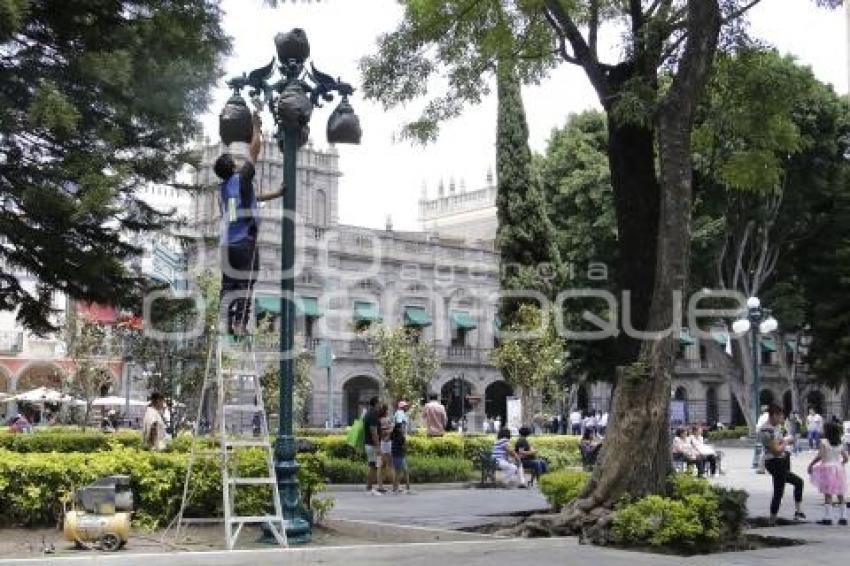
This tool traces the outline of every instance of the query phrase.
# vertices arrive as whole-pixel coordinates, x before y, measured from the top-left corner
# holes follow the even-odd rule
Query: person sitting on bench
[[[499,469],[505,473],[505,480],[508,484],[516,482],[521,487],[525,487],[525,484],[520,480],[518,463],[520,461],[515,451],[510,445],[511,432],[508,428],[504,427],[498,432],[497,439],[490,454],[495,461]]]
[[[524,469],[531,471],[533,479],[537,479],[543,474],[547,472],[547,465],[546,461],[538,457],[536,452],[531,446],[528,439],[532,432],[529,427],[524,426],[519,429],[519,437],[516,442],[514,448],[521,462]]]
[[[694,465],[696,466],[699,478],[704,475],[704,460],[697,450],[688,442],[687,433],[685,428],[680,427],[676,429],[675,435],[673,439],[672,450],[672,456],[675,461],[684,462],[687,466]]]

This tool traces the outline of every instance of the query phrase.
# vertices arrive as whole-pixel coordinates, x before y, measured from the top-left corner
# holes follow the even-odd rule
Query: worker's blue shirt
[[[258,225],[257,202],[253,186],[254,166],[247,160],[239,170],[221,184],[219,202],[222,213],[222,225],[219,243],[223,246],[237,245],[256,241]]]

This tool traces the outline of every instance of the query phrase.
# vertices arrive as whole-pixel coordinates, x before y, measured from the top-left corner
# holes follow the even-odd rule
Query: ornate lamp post
[[[304,67],[311,49],[304,30],[297,28],[275,36],[278,66],[281,77],[277,82],[269,83],[274,70],[275,59],[268,65],[228,81],[236,99],[243,88],[250,87],[250,96],[256,100],[261,94],[272,113],[276,127],[275,137],[283,157],[283,196],[281,222],[281,292],[279,406],[279,428],[275,454],[276,463],[275,468],[284,516],[287,521],[287,536],[290,542],[307,542],[311,537],[310,525],[301,512],[297,476],[296,447],[293,432],[294,350],[295,305],[294,284],[296,181],[297,149],[306,143],[309,135],[309,123],[313,108],[321,106],[320,101],[333,101],[332,91],[342,96],[340,103],[330,116],[327,127],[327,138],[330,143],[359,143],[361,135],[359,121],[348,101],[348,96],[354,93],[352,86],[318,71],[311,63],[309,72]]]
[[[751,347],[753,371],[753,423],[757,423],[760,415],[760,399],[761,381],[759,348],[760,334],[768,334],[775,331],[778,327],[778,321],[770,315],[770,311],[762,307],[760,301],[757,297],[750,297],[747,301],[747,309],[743,317],[733,322],[732,328],[735,335],[742,335],[749,331],[751,332]],[[761,446],[758,440],[756,431],[756,442],[754,452],[753,468],[757,468],[761,452]]]

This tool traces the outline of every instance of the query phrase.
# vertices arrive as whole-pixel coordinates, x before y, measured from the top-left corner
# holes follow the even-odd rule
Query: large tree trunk
[[[654,131],[651,127],[628,124],[618,124],[614,119],[608,118],[609,141],[608,146],[610,167],[618,230],[617,282],[619,291],[627,291],[630,296],[627,304],[623,304],[623,313],[628,313],[631,327],[642,330],[647,328],[655,278],[660,192],[655,165],[656,156]],[[620,333],[617,346],[617,364],[626,365],[636,361],[642,344],[625,333]]]
[[[613,516],[613,505],[624,495],[638,497],[652,493],[664,493],[671,466],[669,435],[669,408],[671,379],[675,363],[676,340],[682,321],[682,299],[688,288],[690,232],[692,201],[692,171],[690,138],[694,112],[702,94],[716,49],[720,26],[720,10],[717,0],[688,0],[688,40],[671,86],[660,105],[657,126],[660,173],[660,212],[656,226],[643,226],[651,232],[657,225],[657,253],[651,263],[655,271],[646,329],[668,333],[665,338],[645,340],[642,344],[638,361],[620,372],[603,449],[589,485],[582,497],[567,507],[556,517],[533,517],[516,530],[524,534],[579,532],[596,542],[605,542]],[[622,201],[615,201],[619,218],[629,218],[635,211],[619,211]],[[620,245],[628,249],[628,245],[620,233]],[[608,120],[616,120],[610,111]],[[630,148],[620,148],[628,155]]]

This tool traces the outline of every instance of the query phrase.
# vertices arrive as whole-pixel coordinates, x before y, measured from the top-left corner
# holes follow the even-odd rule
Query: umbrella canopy
[[[124,406],[128,403],[126,397],[112,396],[104,397],[96,399],[92,402],[92,406]],[[129,406],[145,406],[148,404],[145,400],[129,399]]]
[[[76,404],[85,404],[85,402],[74,398],[69,395],[62,395],[59,391],[42,386],[32,390],[17,394],[12,399],[16,401],[20,401],[34,403],[44,402],[49,403]]]

